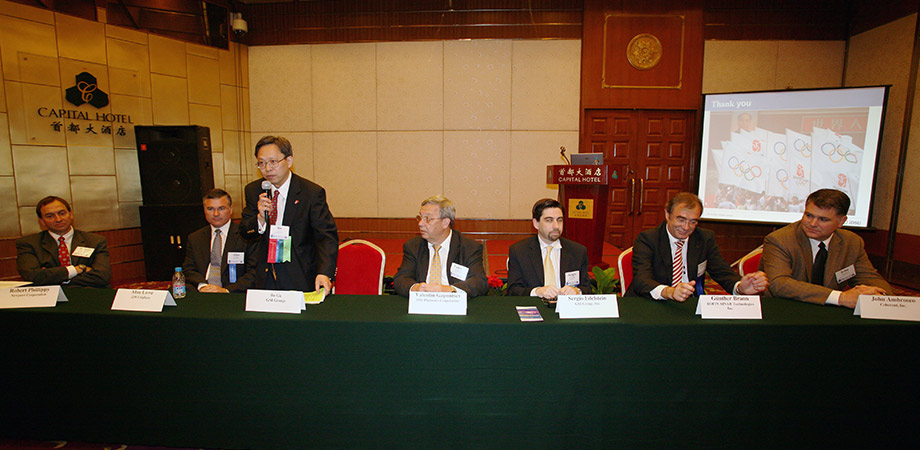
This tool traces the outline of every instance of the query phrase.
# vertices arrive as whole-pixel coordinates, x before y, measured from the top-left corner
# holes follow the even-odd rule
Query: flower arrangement
[[[507,289],[507,285],[503,282],[501,278],[491,275],[487,277],[488,281],[488,285],[489,289],[487,295],[494,296],[501,296],[506,294]]]

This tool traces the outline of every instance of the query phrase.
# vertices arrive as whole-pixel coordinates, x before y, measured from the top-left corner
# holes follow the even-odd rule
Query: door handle
[[[636,182],[635,177],[630,177],[630,192],[629,203],[628,214],[633,216],[635,207],[635,186]]]
[[[643,206],[644,200],[643,202],[644,186],[644,179],[640,179],[639,196],[639,206],[638,208],[637,215],[642,213]]]

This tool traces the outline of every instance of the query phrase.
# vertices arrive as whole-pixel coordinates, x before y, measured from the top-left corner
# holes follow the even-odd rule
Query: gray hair
[[[437,205],[440,210],[440,218],[442,219],[446,218],[450,219],[450,226],[453,227],[455,220],[455,207],[452,201],[441,195],[436,195],[422,200],[421,206],[432,204]]]

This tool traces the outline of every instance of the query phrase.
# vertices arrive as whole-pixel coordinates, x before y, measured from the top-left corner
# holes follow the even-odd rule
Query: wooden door
[[[648,110],[587,110],[581,151],[605,153],[605,163],[621,167],[621,181],[611,189],[608,210],[606,241],[622,249],[630,247],[639,232],[655,226],[665,218],[663,213],[666,202],[677,192],[688,190],[692,164],[696,163],[691,150],[695,144],[694,111]]]

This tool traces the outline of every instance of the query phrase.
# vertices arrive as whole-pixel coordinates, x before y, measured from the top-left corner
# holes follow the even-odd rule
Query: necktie
[[[440,245],[433,245],[434,251],[434,255],[432,259],[431,270],[429,271],[429,275],[428,284],[441,284],[441,260],[439,254]]]
[[[546,255],[544,261],[544,286],[552,286],[556,287],[557,283],[557,279],[551,257],[553,249],[551,245],[546,247]]]
[[[207,278],[207,283],[212,285],[221,286],[221,230],[216,228],[214,235],[212,246],[210,252],[210,267]]]
[[[676,250],[673,258],[672,275],[672,286],[676,286],[682,281],[683,265],[682,252],[682,248],[684,244],[684,240],[680,240],[676,242]]]
[[[66,267],[72,264],[71,263],[69,251],[66,245],[65,237],[61,236],[58,238],[59,244],[59,260],[62,266]]]
[[[812,283],[818,285],[824,285],[824,274],[828,253],[825,245],[822,241],[819,245],[819,249],[815,257],[812,274]]]
[[[277,206],[279,191],[275,189],[272,199],[272,208],[270,214],[270,225],[275,225],[277,220]]]

